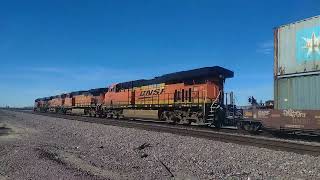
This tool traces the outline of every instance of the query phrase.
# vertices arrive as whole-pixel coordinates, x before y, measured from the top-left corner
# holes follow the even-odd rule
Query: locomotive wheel
[[[254,134],[259,134],[259,131],[261,127],[260,124],[254,123],[251,125],[251,133]]]
[[[247,123],[242,124],[242,128],[241,129],[248,132],[253,134],[257,134],[259,133],[260,125],[261,124],[253,123],[249,122],[251,123],[245,122]]]
[[[215,121],[214,124],[215,128],[216,128],[220,129],[222,126],[222,122],[220,121]]]
[[[112,119],[112,116],[109,112],[106,116],[107,119]]]
[[[219,111],[218,114],[213,118],[215,119],[214,122],[214,126],[219,129],[223,126],[223,123],[225,116],[223,111]]]
[[[159,120],[160,118],[160,121],[167,121],[168,118],[166,114],[168,112],[164,111],[161,113]]]
[[[185,121],[181,121],[180,124],[185,125],[191,125],[191,121],[187,120],[183,120]]]
[[[246,123],[246,124],[243,125],[244,130],[246,131],[250,131],[250,125]]]
[[[160,120],[165,121],[168,123],[173,124],[171,123],[175,123],[173,120],[173,113],[168,111],[164,111],[161,113]]]
[[[178,123],[178,124],[185,125],[191,125],[191,121],[187,119],[185,118],[187,117],[181,117]]]

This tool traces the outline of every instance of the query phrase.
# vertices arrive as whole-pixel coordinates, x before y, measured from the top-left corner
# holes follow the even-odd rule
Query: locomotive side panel
[[[65,100],[64,107],[72,107],[73,105],[72,101],[74,100],[70,97],[66,97]]]
[[[199,84],[191,85],[187,85],[183,83],[176,84],[171,84],[162,86],[158,86],[146,88],[137,89],[136,94],[136,104],[145,105],[171,105],[169,106],[176,105],[198,105],[204,103],[205,101],[209,102],[217,97],[218,95],[217,85],[213,83]]]
[[[130,118],[154,119],[184,123],[188,124],[192,122],[204,124],[208,111],[208,109],[212,102],[221,100],[216,98],[219,97],[221,85],[213,81],[208,82],[190,84],[180,83],[166,84],[164,83],[148,85],[129,89],[115,89],[116,85],[111,88],[105,95],[103,110],[106,117],[115,118],[121,117]]]
[[[107,92],[105,95],[104,101],[104,105],[107,107],[128,107],[130,102],[129,97],[130,99],[129,94],[130,93],[128,89],[125,89],[118,92],[116,92],[110,91],[112,92]]]
[[[166,85],[164,84],[157,84],[146,86],[137,87],[132,89],[124,89],[117,91],[119,92],[114,91],[106,92],[104,100],[104,105],[107,107],[117,107],[121,108],[128,107],[139,107],[164,106],[185,105],[189,105],[193,106],[195,105],[200,106],[204,103],[208,103],[214,101],[218,97],[219,93],[219,85],[212,82],[209,82],[204,84],[186,85],[184,83],[170,84]]]
[[[92,95],[76,95],[75,97],[74,95],[75,102],[75,106],[78,107],[82,107],[91,106],[93,103],[94,102],[93,99]]]
[[[172,103],[170,101],[171,98],[169,92],[168,86],[163,83],[159,84],[156,84],[145,86],[138,87],[133,89],[134,93],[134,97],[135,105],[140,107],[146,105],[159,105],[168,104]]]
[[[104,102],[105,95],[106,94],[102,93],[98,96],[93,96],[94,102],[94,103],[98,105],[102,105]]]

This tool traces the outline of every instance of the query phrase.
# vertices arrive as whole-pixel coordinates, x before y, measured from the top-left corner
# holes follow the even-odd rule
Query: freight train
[[[226,79],[234,77],[234,73],[226,68],[215,66],[168,74],[146,80],[144,79],[114,84],[106,88],[93,89],[86,91],[73,92],[56,96],[35,99],[34,111],[51,112],[67,114],[73,114],[111,118],[148,119],[153,119],[170,123],[208,125],[218,128],[225,126],[231,126],[253,132],[259,132],[262,128],[279,132],[306,132],[314,134],[320,134],[320,39],[320,15],[311,18],[274,28],[274,108],[268,107],[252,106],[246,110],[239,109],[234,105],[231,92],[229,99],[224,90],[224,86]],[[228,104],[227,99],[233,102]]]
[[[73,92],[50,97],[40,98],[35,100],[34,111],[88,116],[118,119],[151,119],[175,124],[196,125],[206,125],[220,128],[224,126],[230,126],[251,132],[259,132],[262,128],[274,131],[297,132],[319,133],[320,127],[320,111],[312,110],[305,111],[301,110],[283,109],[268,109],[254,104],[248,109],[243,110],[238,108],[232,103],[228,103],[227,99],[232,100],[232,93],[225,93],[224,86],[226,79],[234,76],[234,72],[218,66],[214,66],[168,74],[150,79],[145,79],[125,82],[114,84],[106,88],[102,88]]]

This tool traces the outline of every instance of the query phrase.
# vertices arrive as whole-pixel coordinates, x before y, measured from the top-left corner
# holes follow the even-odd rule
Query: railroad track
[[[303,142],[274,138],[259,136],[255,136],[243,134],[235,133],[236,132],[231,133],[224,130],[220,131],[214,131],[210,129],[206,128],[185,126],[179,125],[170,125],[165,123],[161,123],[150,121],[138,121],[126,120],[106,119],[90,117],[77,116],[57,114],[44,113],[32,112],[24,112],[29,113],[46,116],[60,118],[85,122],[116,126],[130,128],[136,128],[145,130],[163,132],[181,135],[185,136],[189,136],[214,140],[230,143],[234,143],[238,144],[254,146],[264,148],[275,150],[291,152],[302,154],[306,154],[316,156],[320,156],[320,144],[315,143]]]

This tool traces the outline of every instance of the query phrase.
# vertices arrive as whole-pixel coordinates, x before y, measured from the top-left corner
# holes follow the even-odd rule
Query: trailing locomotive
[[[43,112],[48,112],[68,114],[79,114],[94,115],[96,111],[97,106],[102,104],[104,100],[104,96],[105,94],[108,90],[108,88],[96,88],[98,89],[93,89],[86,91],[82,91],[72,92],[67,94],[63,94],[55,96],[40,98],[35,100],[34,111]]]
[[[227,78],[232,78],[235,73],[222,67],[214,66],[168,74],[148,80],[138,80],[114,84],[107,88],[94,89],[87,91],[82,91],[50,97],[37,99],[35,102],[35,111],[50,112],[69,114],[74,114],[112,118],[153,119],[170,122],[170,123],[189,124],[193,123],[200,124],[213,124],[218,127],[222,126],[225,115],[224,94],[224,83]]]

